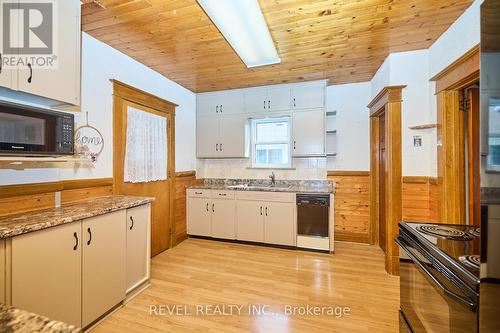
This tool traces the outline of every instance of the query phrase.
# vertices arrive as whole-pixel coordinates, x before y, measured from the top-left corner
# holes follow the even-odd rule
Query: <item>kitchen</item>
[[[498,196],[496,118],[497,98],[498,1],[393,2],[265,1],[225,2],[224,10],[214,1],[98,0],[44,1],[32,9],[27,1],[0,1],[4,33],[0,85],[0,327],[15,332],[97,331],[145,331],[192,332],[201,330],[258,332],[368,331],[387,332],[498,331],[499,324],[494,315],[498,291],[495,251],[495,205]],[[461,225],[465,251],[446,236],[418,232],[438,224]],[[56,20],[25,24],[21,14],[26,8],[44,17],[47,10]],[[56,57],[55,68],[22,59],[46,59],[45,44]],[[458,257],[480,254],[480,271]]]

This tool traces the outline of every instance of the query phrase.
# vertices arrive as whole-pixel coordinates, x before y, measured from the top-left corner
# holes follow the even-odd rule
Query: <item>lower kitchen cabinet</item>
[[[107,311],[125,299],[126,289],[125,285],[126,277],[126,233],[123,226],[126,219],[126,211],[122,210],[83,220],[83,225],[82,263],[82,327],[85,327],[97,319]]]
[[[84,245],[81,234],[81,221],[13,237],[12,242],[12,264],[11,268],[12,280],[11,288],[12,306],[42,315],[77,326],[81,326],[82,304],[82,291],[81,287],[82,269],[81,254]]]
[[[187,223],[189,235],[228,239],[292,246],[296,246],[296,218],[295,193],[277,193],[261,191],[245,191],[241,192],[226,190],[187,189]]]
[[[212,209],[211,222],[211,236],[216,238],[229,239],[236,239],[235,226],[235,205],[234,200],[218,199],[212,199],[211,202]]]
[[[4,241],[0,241],[0,258],[5,258],[5,271],[10,272],[11,278],[5,284],[5,294],[9,294],[12,306],[80,327],[87,327],[125,299],[128,292],[149,279],[150,247],[150,204],[122,210],[13,237],[3,248]],[[0,298],[9,304],[8,298],[0,292]],[[2,256],[2,250],[7,254]]]
[[[237,200],[237,240],[259,242],[264,242],[264,203],[257,201],[249,201]]]
[[[272,244],[293,246],[296,244],[295,211],[295,204],[289,203],[284,203],[274,202],[272,203],[266,203],[264,208],[265,212],[264,214],[265,218],[264,223],[264,242]]]
[[[126,289],[127,293],[131,291],[136,287],[148,280],[150,275],[150,241],[150,223],[151,209],[149,204],[128,209],[127,208],[126,239]]]
[[[187,202],[187,231],[189,235],[204,236],[211,237],[211,208],[210,199],[206,198],[194,198],[188,197]]]

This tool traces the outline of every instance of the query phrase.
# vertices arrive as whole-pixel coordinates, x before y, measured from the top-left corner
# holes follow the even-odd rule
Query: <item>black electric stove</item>
[[[400,303],[401,309],[400,332],[477,332],[478,321],[480,233],[480,228],[463,225],[451,225],[405,222],[400,222],[399,227],[399,235],[396,240],[400,247]]]

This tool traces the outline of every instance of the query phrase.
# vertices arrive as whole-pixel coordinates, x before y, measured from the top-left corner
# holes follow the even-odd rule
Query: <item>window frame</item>
[[[253,118],[250,119],[251,135],[251,168],[270,169],[286,169],[292,167],[291,134],[291,130],[292,123],[291,116],[285,114],[284,116]],[[256,163],[256,156],[257,158],[256,149],[257,145],[285,145],[285,143],[288,147],[288,164],[260,164]],[[281,122],[286,121],[287,123],[287,134],[288,140],[269,142],[271,141],[257,141],[257,124]]]

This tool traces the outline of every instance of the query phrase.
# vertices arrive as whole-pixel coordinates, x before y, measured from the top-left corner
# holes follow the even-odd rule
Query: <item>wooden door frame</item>
[[[463,147],[465,130],[465,116],[463,111],[463,97],[462,90],[479,81],[479,68],[480,62],[479,45],[477,45],[432,78],[436,85],[435,93],[437,98],[437,140],[438,144],[437,151],[438,175],[438,211],[437,218],[440,223],[457,224],[465,224],[465,156]]]
[[[116,80],[110,80],[113,85],[113,148],[113,168],[114,190],[114,194],[120,194],[123,181],[123,160],[124,154],[123,149],[124,145],[116,139],[121,137],[122,123],[122,115],[125,103],[133,103],[156,111],[168,115],[171,119],[168,129],[168,157],[167,155],[168,165],[167,176],[171,181],[168,189],[169,195],[169,207],[168,230],[169,234],[167,248],[171,247],[173,243],[173,236],[175,233],[174,227],[175,209],[175,109],[177,105],[160,98],[156,96]]]
[[[386,212],[386,240],[385,267],[387,272],[392,275],[399,275],[399,248],[393,240],[398,233],[398,224],[402,218],[402,130],[401,126],[402,108],[402,91],[405,86],[389,86],[382,89],[378,95],[367,105],[370,110],[370,155],[370,175],[371,179],[370,200],[370,239],[372,244],[379,244],[379,228],[380,224],[379,217],[380,187],[379,167],[380,163],[380,147],[379,118],[384,115],[385,123],[386,170],[385,182],[386,186],[386,198],[385,202]]]

